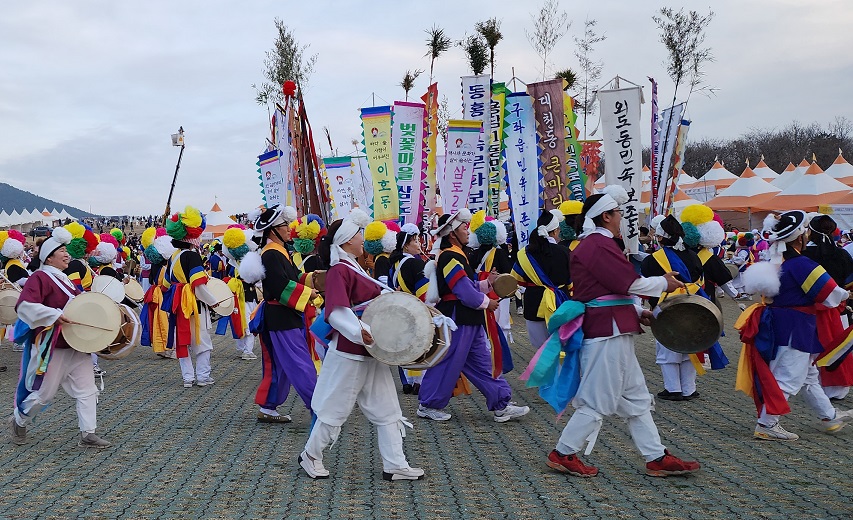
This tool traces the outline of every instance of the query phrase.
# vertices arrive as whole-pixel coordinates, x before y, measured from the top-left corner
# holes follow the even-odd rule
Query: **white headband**
[[[550,222],[546,225],[537,227],[537,233],[540,237],[544,238],[548,237],[549,233],[559,228],[560,223],[565,217],[557,210],[550,210],[549,213],[551,213],[552,218]]]
[[[365,214],[362,210],[356,208],[351,211],[350,216],[342,220],[341,225],[335,233],[330,249],[330,265],[334,265],[340,262],[341,259],[346,257],[347,253],[340,247],[348,242],[370,222],[370,217]]]
[[[592,219],[597,217],[608,211],[618,208],[618,204],[609,194],[603,194],[586,213],[583,225],[583,237],[595,230],[596,226]]]

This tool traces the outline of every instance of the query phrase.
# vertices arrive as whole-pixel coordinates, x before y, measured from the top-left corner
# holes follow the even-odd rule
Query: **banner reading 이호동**
[[[420,221],[420,216],[422,212],[422,178],[425,173],[426,165],[425,136],[425,119],[426,113],[424,104],[398,101],[394,103],[393,126],[391,138],[393,162],[399,193],[400,218],[403,224],[410,223],[417,225]]]
[[[373,205],[374,220],[397,220],[399,216],[399,206],[398,189],[393,169],[391,142],[392,111],[390,106],[362,108],[361,113],[365,151],[370,169],[374,192]]]
[[[526,247],[529,240],[530,233],[538,218],[540,193],[539,155],[533,105],[533,100],[526,92],[507,94],[506,101],[505,126],[505,149],[504,154],[512,217],[519,248]]]

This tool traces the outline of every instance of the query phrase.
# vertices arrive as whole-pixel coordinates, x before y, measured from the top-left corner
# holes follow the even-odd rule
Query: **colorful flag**
[[[279,160],[282,153],[278,150],[273,150],[260,155],[257,162],[259,175],[261,181],[262,195],[265,206],[270,207],[282,203],[283,191],[283,182],[279,165]]]
[[[445,158],[445,169],[441,184],[442,208],[445,213],[452,213],[467,206],[468,199],[475,171],[475,162],[482,137],[482,120],[449,120],[448,128]],[[479,166],[484,171],[484,163]]]
[[[567,154],[565,112],[563,104],[564,96],[563,86],[565,79],[555,79],[527,85],[527,92],[533,99],[535,118],[539,137],[540,161],[542,169],[544,209],[548,210],[557,208],[564,200],[568,200],[568,193],[566,184],[567,172]]]
[[[357,193],[360,184],[354,174],[351,155],[341,157],[331,157],[322,159],[322,171],[328,192],[331,198],[331,220],[347,217],[357,203]]]
[[[675,179],[672,175],[672,160],[677,139],[678,131],[685,107],[683,103],[666,109],[661,113],[660,122],[660,135],[664,137],[659,147],[659,152],[656,158],[656,169],[658,177],[657,190],[657,195],[653,202],[655,207],[652,214],[657,215],[663,213],[666,199],[669,190],[668,186],[670,182],[674,183]]]
[[[651,114],[651,135],[650,158],[651,199],[653,201],[657,200],[659,177],[657,167],[657,159],[659,152],[660,138],[660,134],[658,104],[658,86],[654,78],[648,78],[652,85]],[[649,217],[652,218],[656,215],[655,211],[655,204],[651,204]]]
[[[502,155],[504,146],[504,123],[506,100],[506,95],[510,93],[503,83],[494,83],[492,87],[490,119],[490,134],[488,150],[489,172],[489,183],[487,215],[497,218],[500,212],[500,203],[501,183],[505,178]]]
[[[603,143],[605,158],[605,180],[607,185],[622,185],[629,195],[629,202],[622,206],[622,238],[629,253],[637,253],[639,249],[639,202],[642,184],[642,151],[640,121],[641,111],[641,91],[639,86],[624,89],[600,90],[597,95],[600,104],[601,124],[603,132]]]
[[[540,198],[540,169],[536,127],[533,104],[533,99],[525,92],[507,94],[506,101],[505,126],[504,136],[505,142],[505,167],[507,174],[507,184],[509,188],[510,206],[519,248],[527,247],[530,233],[534,227],[538,218]]]
[[[433,83],[428,89],[427,93],[421,98],[426,105],[427,115],[427,121],[426,125],[427,131],[425,146],[427,153],[427,164],[423,181],[424,215],[425,220],[429,219],[435,210],[436,192],[437,183],[436,174],[436,160],[438,128],[438,92],[437,83]]]
[[[588,178],[593,180],[597,178],[599,165],[601,157],[601,141],[595,140],[587,140],[579,142],[582,148],[581,155],[581,161],[584,170]]]
[[[690,124],[690,120],[682,120],[678,130],[675,148],[672,160],[673,164],[671,178],[672,180],[669,185],[664,206],[664,214],[668,211],[672,204],[673,200],[673,196],[677,188],[675,182],[684,163],[684,156],[686,145],[687,135]]]
[[[478,143],[475,151],[474,170],[473,177],[468,199],[467,207],[473,212],[486,209],[488,204],[489,174],[486,156],[489,143],[491,119],[490,113],[491,109],[491,88],[489,75],[483,74],[474,76],[466,76],[461,78],[462,87],[463,119],[468,120],[478,120],[482,122],[483,133],[481,134],[482,142]]]
[[[587,176],[584,172],[580,158],[581,148],[577,139],[579,132],[576,127],[577,115],[574,109],[575,100],[565,93],[564,98],[564,106],[565,114],[564,119],[566,127],[567,182],[569,191],[569,196],[571,200],[585,201],[586,195]]]
[[[375,220],[397,220],[399,216],[399,206],[398,189],[394,175],[391,146],[391,137],[392,115],[391,106],[361,108],[361,114],[365,151],[370,168],[373,186],[374,196],[373,212]]]
[[[425,146],[426,130],[425,126],[426,118],[425,104],[396,101],[394,105],[393,123],[391,137],[393,162],[399,193],[400,218],[404,224],[409,223],[417,225],[421,222],[422,204],[422,179],[425,173],[426,165],[426,151]]]

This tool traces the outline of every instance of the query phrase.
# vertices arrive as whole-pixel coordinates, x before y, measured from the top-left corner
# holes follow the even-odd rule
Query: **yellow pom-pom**
[[[131,252],[130,248],[126,246],[122,246],[122,250],[128,258],[129,256],[130,258]]]
[[[288,226],[291,231],[297,231],[297,229],[300,223],[298,218],[297,220],[290,222]]]
[[[472,232],[476,231],[485,221],[486,214],[485,210],[481,210],[474,213],[469,224],[469,230]]]
[[[573,215],[577,215],[581,213],[584,204],[580,201],[574,200],[569,200],[561,203],[559,207],[559,211],[565,216]]]
[[[156,237],[156,227],[149,227],[142,233],[141,238],[141,243],[144,248],[148,248],[154,241]]]
[[[8,232],[6,231],[0,231],[0,247],[2,247],[2,245],[8,237]]]
[[[85,232],[85,227],[77,222],[71,222],[63,227],[72,234],[72,239],[82,238]]]
[[[201,214],[199,210],[190,206],[186,206],[185,210],[181,216],[181,220],[185,227],[192,228],[196,228],[200,227],[202,222],[202,218]]]
[[[377,240],[381,240],[387,230],[386,226],[383,222],[379,221],[374,221],[367,225],[365,229],[364,236],[365,240],[369,240],[373,241]]]
[[[699,204],[696,204],[685,207],[681,214],[681,222],[688,222],[698,226],[713,220],[713,211],[705,205]]]
[[[223,245],[229,249],[234,249],[244,244],[246,239],[244,231],[238,228],[231,228],[226,230],[222,238]]]
[[[314,221],[315,222],[303,222],[298,225],[296,229],[298,238],[315,240],[319,234],[321,229],[318,222]]]

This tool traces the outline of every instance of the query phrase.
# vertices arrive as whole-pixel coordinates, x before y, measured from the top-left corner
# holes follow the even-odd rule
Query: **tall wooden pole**
[[[179,129],[179,134],[181,137],[181,142],[180,151],[172,181],[170,190],[166,205],[165,210],[163,217],[163,225],[165,228],[166,221],[170,214],[170,205],[176,183],[178,173],[181,163],[182,157],[185,147],[185,145],[182,138],[183,134],[183,130],[182,125]]]

